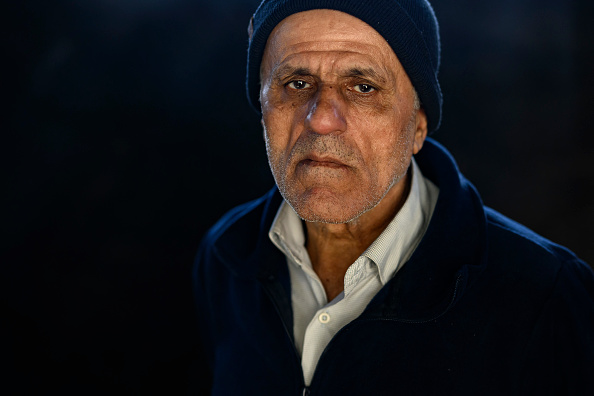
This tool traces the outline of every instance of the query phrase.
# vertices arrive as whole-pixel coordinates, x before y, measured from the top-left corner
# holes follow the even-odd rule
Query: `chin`
[[[348,202],[348,199],[338,199],[335,197],[321,197],[292,200],[285,196],[285,199],[298,215],[302,219],[308,222],[313,222],[331,224],[341,224],[356,221],[361,215],[374,208],[380,201],[372,202],[368,201],[362,202]]]

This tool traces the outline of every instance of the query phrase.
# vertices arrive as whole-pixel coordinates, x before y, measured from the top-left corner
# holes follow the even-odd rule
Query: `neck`
[[[381,234],[403,205],[409,193],[411,180],[410,172],[405,177],[393,186],[377,206],[350,222],[338,224],[331,224],[311,222],[306,222],[307,241],[306,246],[313,268],[319,277],[325,289],[329,301],[342,292],[344,285],[344,277],[348,268],[373,242]]]

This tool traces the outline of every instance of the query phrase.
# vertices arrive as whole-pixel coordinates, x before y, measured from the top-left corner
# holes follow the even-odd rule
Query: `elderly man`
[[[476,190],[459,172],[449,152],[426,135],[439,127],[442,98],[437,78],[440,57],[437,21],[426,0],[263,0],[250,23],[247,82],[249,101],[261,113],[267,152],[276,187],[263,197],[230,211],[209,232],[201,245],[195,268],[195,295],[202,327],[202,340],[212,372],[212,393],[222,395],[383,394],[578,394],[593,390],[594,360],[594,277],[589,267],[568,251],[484,206]]]

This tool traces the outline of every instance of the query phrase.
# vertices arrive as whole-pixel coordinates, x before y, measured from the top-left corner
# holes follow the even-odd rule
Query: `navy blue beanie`
[[[259,101],[260,83],[260,67],[268,37],[277,24],[290,15],[304,11],[316,9],[330,9],[345,12],[367,23],[386,39],[401,63],[417,92],[428,119],[428,131],[432,132],[438,129],[441,121],[442,95],[437,77],[440,60],[440,43],[438,25],[434,12],[427,0],[263,0],[256,11],[250,24],[250,28],[253,32],[249,43],[246,82],[248,101],[259,114],[261,110]]]

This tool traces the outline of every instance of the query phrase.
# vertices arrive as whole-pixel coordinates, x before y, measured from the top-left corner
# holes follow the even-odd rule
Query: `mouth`
[[[322,167],[335,168],[339,168],[346,167],[344,164],[331,161],[319,161],[307,159],[300,161],[300,164],[307,166],[314,167]]]
[[[347,165],[337,159],[329,157],[325,157],[314,155],[310,155],[306,158],[302,160],[298,164],[313,167],[317,167],[340,168],[344,168],[348,167]]]

